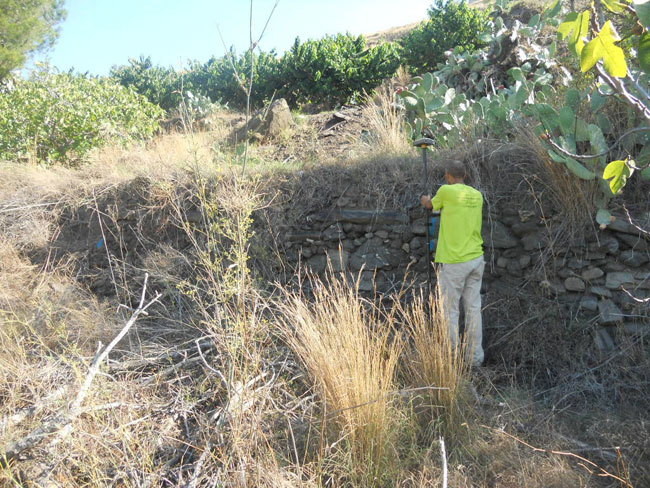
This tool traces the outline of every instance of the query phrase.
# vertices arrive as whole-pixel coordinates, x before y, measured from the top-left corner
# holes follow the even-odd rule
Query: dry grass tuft
[[[414,388],[422,388],[421,394],[425,400],[419,408],[429,424],[429,432],[454,440],[459,437],[460,425],[468,416],[464,410],[467,406],[464,397],[467,393],[469,366],[464,360],[466,344],[462,344],[459,351],[454,349],[449,333],[448,324],[442,312],[443,303],[440,297],[432,298],[428,306],[422,296],[415,298],[414,302],[400,312],[411,347],[402,363],[404,376]]]
[[[378,310],[358,296],[355,286],[344,281],[333,281],[328,284],[315,280],[314,285],[314,298],[311,302],[299,295],[287,293],[286,302],[280,305],[283,315],[282,333],[319,388],[323,399],[323,423],[332,418],[337,426],[337,444],[341,443],[349,448],[351,471],[356,479],[371,480],[390,470],[396,460],[396,433],[398,418],[393,400],[396,389],[395,377],[402,345],[394,338],[392,324],[382,319]]]
[[[395,90],[391,83],[384,83],[375,92],[373,96],[368,98],[363,114],[369,134],[365,142],[369,145],[373,152],[389,155],[401,155],[407,153],[411,150],[411,145],[404,130],[404,120],[402,112],[396,107]]]

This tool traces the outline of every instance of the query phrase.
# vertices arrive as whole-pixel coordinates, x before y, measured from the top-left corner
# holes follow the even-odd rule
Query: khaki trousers
[[[443,311],[448,324],[452,346],[456,349],[459,344],[459,332],[458,327],[460,304],[461,297],[465,313],[465,339],[467,343],[467,359],[473,366],[482,365],[484,358],[484,352],[482,346],[482,326],[480,289],[485,265],[484,258],[481,256],[473,260],[463,263],[443,264],[439,265],[438,276],[438,284],[443,303]]]

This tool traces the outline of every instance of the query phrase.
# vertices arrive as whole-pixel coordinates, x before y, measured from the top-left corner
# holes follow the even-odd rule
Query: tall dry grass
[[[396,377],[402,346],[392,324],[373,304],[362,299],[354,285],[344,280],[326,283],[314,279],[314,299],[308,300],[300,294],[288,293],[279,305],[283,315],[281,331],[292,349],[301,361],[320,392],[323,403],[322,407],[323,425],[331,420],[335,426],[336,444],[346,445],[350,456],[350,472],[357,482],[363,480],[372,485],[374,480],[394,469],[397,458],[397,445],[400,416],[395,402],[397,386]]]
[[[463,342],[457,349],[452,344],[448,324],[443,312],[444,303],[438,294],[428,299],[419,295],[407,306],[398,305],[400,309],[399,314],[411,346],[406,351],[402,364],[402,373],[411,387],[417,389],[423,401],[416,401],[416,407],[421,421],[425,421],[428,434],[436,436],[441,435],[453,441],[458,438],[461,424],[467,419],[467,410],[469,406],[467,399],[470,366],[465,361],[467,344]]]
[[[363,111],[364,120],[368,131],[368,135],[365,142],[371,149],[373,153],[389,155],[401,155],[413,150],[404,129],[404,118],[402,112],[397,108],[395,99],[396,93],[391,83],[383,83],[375,92],[373,96],[369,97]]]

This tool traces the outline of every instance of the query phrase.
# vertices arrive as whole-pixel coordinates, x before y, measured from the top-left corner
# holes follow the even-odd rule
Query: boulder
[[[487,248],[502,249],[512,248],[518,245],[518,240],[505,225],[497,221],[488,222],[484,221],[482,228],[482,236],[484,244]]]
[[[244,141],[248,132],[249,139],[258,139],[272,138],[276,137],[292,125],[292,120],[291,112],[285,99],[278,99],[272,103],[270,107],[266,110],[260,110],[253,115],[247,125],[245,122],[236,128],[234,132],[234,137],[235,141]]]

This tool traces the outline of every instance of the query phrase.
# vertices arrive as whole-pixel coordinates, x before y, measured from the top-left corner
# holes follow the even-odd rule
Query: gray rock
[[[593,312],[599,311],[598,310],[598,300],[596,297],[592,296],[586,296],[581,299],[580,304],[580,308]]]
[[[569,268],[576,269],[582,269],[588,266],[590,264],[585,260],[584,260],[577,258],[572,258],[568,261],[567,265]]]
[[[584,280],[591,281],[595,280],[604,276],[605,272],[601,269],[596,267],[592,267],[582,271],[581,275]]]
[[[589,292],[598,296],[606,298],[612,298],[613,294],[610,290],[604,287],[600,286],[594,286],[590,287]]]
[[[415,250],[420,249],[423,245],[424,240],[418,237],[414,237],[410,242],[410,248],[411,250]]]
[[[581,292],[585,291],[586,286],[583,280],[577,277],[572,276],[568,278],[564,281],[564,286],[568,291]]]
[[[605,287],[611,290],[616,290],[620,289],[622,285],[634,283],[635,279],[633,274],[628,272],[611,272],[607,273]]]
[[[414,235],[422,236],[426,236],[427,232],[427,229],[425,225],[416,224],[411,227],[411,230]]]
[[[312,230],[300,230],[289,233],[286,238],[291,241],[305,241],[309,240],[313,241],[319,239],[321,235],[320,232]]]
[[[507,265],[507,269],[510,274],[516,276],[521,276],[522,274],[522,270],[518,260],[509,260],[508,264]]]
[[[307,247],[301,249],[302,256],[307,259],[313,256],[313,252],[311,248]]]
[[[556,295],[561,295],[567,292],[563,284],[555,281],[544,280],[540,282],[540,286],[547,294]]]
[[[526,234],[521,240],[525,251],[530,251],[545,248],[548,243],[548,239],[545,231],[538,231],[534,233]]]
[[[590,251],[585,254],[585,259],[593,261],[598,260],[602,260],[606,258],[606,254],[602,252],[598,251]]]
[[[639,251],[631,250],[627,250],[620,253],[620,260],[625,264],[631,267],[636,268],[641,266],[649,261],[647,254]]]
[[[534,232],[538,229],[537,223],[532,221],[527,222],[519,222],[512,225],[511,229],[514,235],[518,237],[522,237],[527,234]]]
[[[571,269],[567,268],[562,268],[557,272],[557,276],[562,279],[565,279],[569,277],[574,275],[574,273]]]
[[[403,242],[409,242],[413,237],[413,233],[410,228],[406,228],[402,233],[401,237]]]
[[[622,233],[628,234],[636,236],[643,236],[643,234],[633,225],[628,222],[624,219],[619,217],[615,219],[615,221],[607,225],[609,229],[617,232]]]
[[[293,121],[290,109],[286,100],[284,99],[278,99],[272,103],[269,109],[262,131],[266,136],[275,137],[279,135],[288,128],[290,127]]]
[[[607,252],[611,254],[616,254],[620,248],[620,244],[618,240],[614,237],[610,235],[603,235],[599,237],[599,242],[589,244],[589,251],[596,251]]]
[[[386,231],[384,230],[380,230],[376,232],[375,231],[375,235],[380,238],[383,239],[387,239],[389,235],[390,234]]]
[[[485,247],[497,249],[506,249],[514,247],[518,245],[518,240],[505,225],[497,221],[483,221],[482,236]]]
[[[354,239],[353,244],[356,246],[360,246],[362,245],[364,241],[361,239]]]
[[[499,257],[497,261],[497,267],[502,268],[507,268],[509,261],[510,260],[504,257]]]
[[[605,272],[618,272],[625,271],[626,269],[625,265],[610,259],[602,266]]]
[[[410,253],[410,247],[409,243],[404,243],[401,248],[405,253]]]
[[[618,323],[622,321],[624,316],[623,314],[616,304],[611,300],[606,299],[600,301],[598,305],[599,317],[599,323],[603,325],[612,325]]]
[[[379,246],[370,241],[366,241],[363,245],[358,248],[352,255],[350,259],[350,266],[352,270],[357,271],[361,269],[372,271],[390,266],[399,264],[400,261],[399,254],[395,251],[384,246]]]
[[[524,255],[519,258],[519,264],[522,269],[528,267],[531,263],[532,260],[530,255]]]
[[[322,235],[322,239],[326,241],[336,241],[340,240],[345,239],[346,235],[341,225],[338,223],[329,227],[324,231]]]
[[[319,274],[323,273],[326,269],[327,265],[327,258],[325,254],[319,254],[314,256],[307,260],[307,265],[311,270],[314,274]]]
[[[635,250],[639,251],[646,252],[650,251],[650,244],[638,235],[633,235],[620,233],[617,238]]]
[[[359,224],[376,224],[383,225],[404,224],[408,224],[410,220],[408,215],[400,212],[343,208],[335,210],[335,216],[337,220],[342,221]]]

